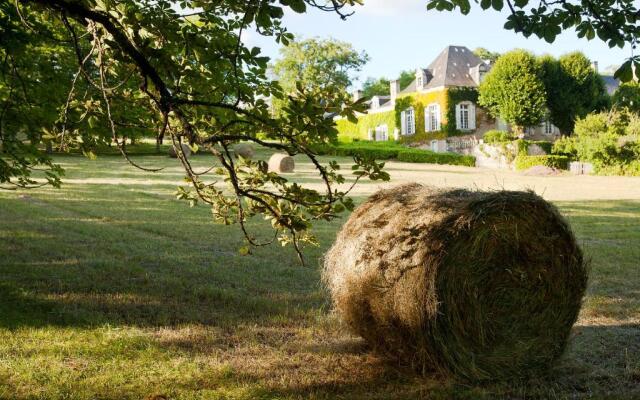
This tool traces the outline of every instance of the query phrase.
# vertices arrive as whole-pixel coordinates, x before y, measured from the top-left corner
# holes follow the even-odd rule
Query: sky
[[[565,53],[578,50],[584,53],[593,61],[597,61],[601,72],[612,66],[620,64],[632,54],[629,47],[611,49],[597,38],[593,40],[579,39],[573,30],[563,32],[552,45],[534,37],[527,38],[503,29],[507,14],[491,10],[483,11],[476,4],[469,15],[463,16],[459,11],[451,12],[426,11],[427,0],[365,0],[365,5],[353,8],[356,13],[343,22],[336,14],[314,10],[301,15],[288,10],[282,22],[298,38],[332,38],[351,43],[356,50],[365,52],[371,57],[368,63],[356,76],[360,79],[354,86],[358,86],[368,77],[396,79],[402,70],[426,67],[447,45],[461,45],[471,49],[483,47],[491,51],[504,52],[516,48],[526,49],[538,55],[545,54],[559,56]],[[243,40],[247,45],[260,47],[264,54],[274,59],[279,56],[279,47],[272,38],[265,38],[254,32],[244,32]]]

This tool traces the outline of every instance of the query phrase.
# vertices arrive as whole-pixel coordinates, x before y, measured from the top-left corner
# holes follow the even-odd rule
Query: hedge
[[[535,166],[541,165],[545,166],[564,170],[568,169],[569,162],[569,158],[565,156],[553,155],[540,155],[534,156],[522,155],[518,155],[515,160],[515,164],[516,170],[525,170]]]
[[[397,159],[400,161],[416,163],[428,163],[439,164],[458,165],[474,167],[476,162],[475,157],[466,155],[461,155],[453,153],[437,153],[429,151],[413,149],[407,149],[399,152]]]
[[[534,145],[534,144],[540,146],[547,154],[551,154],[553,145],[553,143],[546,141],[533,141],[529,140],[519,139],[517,142],[518,154],[527,155],[528,150],[529,146]]]
[[[417,149],[413,149],[393,143],[385,142],[354,142],[346,144],[332,144],[316,145],[311,148],[318,154],[326,155],[350,157],[356,155],[382,160],[395,159],[406,162],[444,164],[452,165],[475,166],[475,157],[461,155],[454,153],[437,153],[427,150]]]

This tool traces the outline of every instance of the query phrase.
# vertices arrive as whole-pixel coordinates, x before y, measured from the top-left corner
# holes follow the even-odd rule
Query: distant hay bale
[[[255,155],[255,150],[253,146],[251,144],[247,143],[239,143],[234,146],[233,149],[237,157],[241,157],[247,159],[252,159]]]
[[[188,158],[191,154],[191,149],[188,144],[182,143],[181,146],[183,154]],[[176,151],[176,150],[173,145],[169,147],[169,149],[168,153],[171,158],[176,158],[178,157]]]
[[[268,164],[268,168],[270,172],[283,173],[289,173],[294,172],[295,167],[295,163],[294,158],[286,154],[280,153],[275,153],[270,157]]]
[[[323,278],[331,293],[336,311],[352,330],[367,340],[374,348],[422,371],[433,370],[471,380],[497,379],[526,376],[546,370],[564,351],[571,328],[578,315],[587,281],[587,272],[582,253],[568,224],[555,207],[532,192],[445,190],[414,184],[408,184],[393,189],[380,191],[355,210],[338,235],[335,243],[325,256]]]

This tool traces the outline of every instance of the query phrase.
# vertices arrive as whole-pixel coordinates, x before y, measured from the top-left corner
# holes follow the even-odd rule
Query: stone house
[[[421,141],[440,141],[452,137],[472,136],[479,139],[489,130],[496,129],[509,130],[509,126],[502,121],[494,119],[483,109],[477,105],[478,86],[491,67],[490,63],[483,61],[465,46],[448,46],[425,68],[417,68],[413,82],[409,86],[401,90],[398,80],[390,82],[390,96],[375,96],[370,100],[367,114],[358,115],[358,124],[351,123],[345,119],[337,121],[340,137],[347,139],[372,140],[380,141],[384,140],[399,139],[404,136],[420,135]],[[550,138],[559,135],[558,129],[549,122],[545,122],[539,126],[528,128],[526,136]],[[362,95],[358,90],[353,96],[357,99]]]

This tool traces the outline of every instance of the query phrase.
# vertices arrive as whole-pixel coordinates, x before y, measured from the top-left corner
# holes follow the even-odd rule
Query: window
[[[553,135],[554,133],[554,125],[550,122],[552,121],[547,120],[544,124],[544,133],[547,135]]]
[[[425,110],[425,130],[429,132],[438,131],[441,129],[440,118],[440,108],[439,104],[435,103],[428,106]]]
[[[460,123],[461,121],[459,128],[463,130],[468,130],[469,128],[469,108],[468,104],[461,104],[460,107]]]
[[[418,76],[417,79],[417,87],[418,89],[422,89],[424,85],[423,84],[423,78],[422,76]]]
[[[413,135],[415,132],[415,113],[413,108],[409,108],[402,112],[401,118],[402,126],[402,135]]]
[[[385,123],[385,125],[380,125],[375,128],[375,141],[384,141],[388,140],[388,127]]]
[[[476,129],[475,124],[475,106],[470,102],[464,102],[456,105],[456,125],[457,129],[462,130],[472,130]]]

